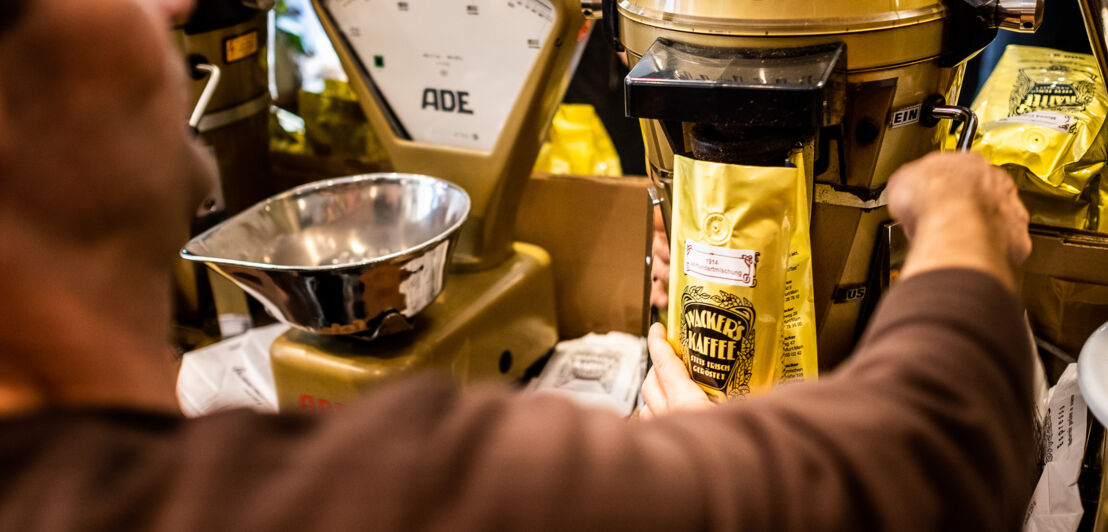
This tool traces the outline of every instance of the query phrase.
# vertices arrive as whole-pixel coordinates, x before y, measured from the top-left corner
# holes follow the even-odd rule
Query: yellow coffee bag
[[[973,108],[982,122],[973,149],[1013,175],[1022,197],[1031,199],[1027,205],[1033,223],[1086,230],[1090,204],[1081,197],[1104,168],[1106,135],[1103,126],[1108,107],[1108,96],[1094,56],[1036,47],[1010,45],[973,103]]]
[[[794,172],[794,177],[797,181],[793,217],[789,224],[791,228],[790,250],[784,292],[783,322],[780,351],[774,379],[775,384],[785,384],[816,379],[818,374],[817,345],[810,232],[809,197],[804,168],[805,159],[799,153],[793,160],[800,171]]]
[[[715,401],[765,392],[773,385],[781,356],[787,276],[796,218],[796,204],[804,183],[802,168],[740,166],[708,162],[677,156],[675,162],[671,240],[671,269],[669,323],[669,341],[682,358],[693,380]],[[803,267],[796,261],[798,272]]]
[[[1096,62],[1091,55],[1070,53],[1044,48],[1010,45],[972,105],[982,123],[974,150],[980,152],[996,165],[1015,164],[1027,169],[1030,178],[1041,188],[1040,192],[1071,198],[1078,197],[1103,166],[1103,161],[1077,164],[1094,143],[1108,111],[1108,101]]]
[[[620,159],[612,141],[600,118],[593,107],[587,104],[561,104],[552,122],[547,140],[543,145],[537,158],[533,171],[539,173],[615,176],[623,175]]]

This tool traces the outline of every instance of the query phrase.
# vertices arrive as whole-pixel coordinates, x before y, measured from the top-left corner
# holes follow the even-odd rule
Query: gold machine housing
[[[924,125],[921,114],[927,101],[954,102],[960,89],[967,58],[991,41],[996,28],[977,27],[950,8],[953,3],[936,0],[849,0],[812,2],[808,0],[745,1],[723,0],[672,1],[658,0],[623,0],[602,5],[610,29],[627,52],[630,65],[635,64],[658,39],[721,48],[796,48],[843,42],[846,48],[846,105],[841,124],[815,132],[816,165],[809,169],[814,204],[811,223],[820,369],[833,368],[849,354],[882,288],[876,277],[875,256],[889,254],[879,250],[895,237],[890,228],[883,190],[891,174],[903,164],[939,148],[951,126],[949,119]],[[690,123],[684,123],[684,139],[671,143],[660,120],[641,120],[647,151],[647,170],[656,183],[671,185],[674,153],[690,150]],[[1026,31],[1038,27],[1042,7],[1033,0],[1019,12],[997,13],[999,26]]]

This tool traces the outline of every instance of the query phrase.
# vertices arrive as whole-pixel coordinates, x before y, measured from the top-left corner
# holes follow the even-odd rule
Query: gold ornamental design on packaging
[[[701,286],[691,286],[682,297],[683,310],[680,329],[680,343],[685,349],[687,367],[694,381],[704,388],[732,396],[749,394],[753,370],[755,338],[754,324],[756,315],[753,305],[749,300],[723,291],[711,296]]]
[[[787,277],[794,231],[802,228],[806,235],[807,225],[798,223],[797,199],[805,197],[803,163],[793,167],[753,167],[706,162],[677,155],[675,165],[669,320],[668,339],[684,362],[692,379],[715,401],[767,392],[775,382],[781,360]],[[814,374],[814,350],[811,367]]]

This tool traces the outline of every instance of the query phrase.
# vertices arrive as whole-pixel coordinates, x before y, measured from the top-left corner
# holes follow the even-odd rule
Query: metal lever
[[[1033,33],[1041,26],[1044,10],[1044,0],[996,0],[995,9],[995,23],[999,28],[1020,33]]]
[[[198,128],[217,89],[221,80],[221,72],[220,68],[212,64],[206,63],[192,64],[193,76],[197,79],[204,77],[204,73],[207,73],[208,80],[200,96],[189,120],[188,125],[194,132],[198,132]]]
[[[942,119],[950,119],[962,123],[963,129],[957,142],[957,151],[969,151],[971,147],[979,125],[978,117],[971,109],[963,106],[945,106],[945,100],[940,97],[924,104],[921,123],[929,127],[935,127]]]

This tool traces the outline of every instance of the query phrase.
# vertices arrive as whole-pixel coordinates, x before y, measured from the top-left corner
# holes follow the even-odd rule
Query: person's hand
[[[661,215],[660,209],[656,208],[654,219],[654,232],[652,250],[651,274],[652,278],[650,300],[651,305],[662,310],[668,309],[668,295],[670,270],[670,249]]]
[[[665,327],[657,323],[651,327],[648,339],[648,348],[653,364],[642,386],[642,396],[646,406],[640,410],[640,419],[648,419],[674,411],[706,409],[714,405],[707,396],[689,376],[684,365],[674,352],[667,340]]]
[[[980,155],[969,153],[934,153],[903,167],[890,178],[888,189],[889,212],[901,224],[913,245],[900,276],[905,277],[931,270],[947,268],[971,268],[994,274],[1011,288],[1016,287],[1012,268],[1026,260],[1032,248],[1028,231],[1029,215],[1020,201],[1012,178],[1003,170],[990,164]]]

